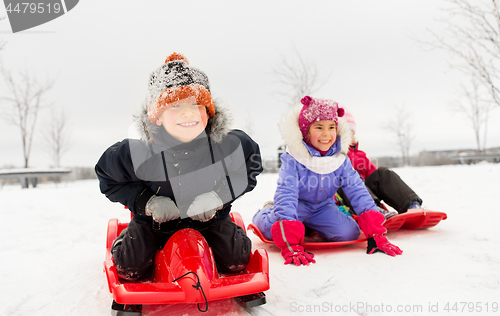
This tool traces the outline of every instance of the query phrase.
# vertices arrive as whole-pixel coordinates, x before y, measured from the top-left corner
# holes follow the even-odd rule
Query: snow
[[[277,249],[262,243],[249,231],[254,247],[264,248],[269,252],[271,289],[267,293],[267,304],[247,312],[228,301],[226,305],[216,301],[209,305],[210,315],[223,311],[236,315],[453,315],[478,314],[499,312],[500,295],[500,235],[498,231],[500,198],[498,194],[498,180],[500,176],[500,164],[481,163],[474,165],[462,165],[431,167],[411,167],[394,169],[424,200],[424,204],[428,209],[447,212],[449,218],[432,229],[416,231],[398,231],[389,233],[389,240],[404,250],[403,255],[394,258],[380,253],[367,256],[364,243],[340,249],[315,251],[316,264],[301,267],[285,266]],[[107,221],[111,218],[129,220],[129,214],[121,205],[110,202],[100,193],[96,179],[56,184],[41,184],[35,189],[21,189],[19,185],[3,186],[0,190],[0,207],[3,223],[0,233],[0,315],[110,315],[111,296],[108,290],[103,267]],[[257,188],[234,203],[233,211],[240,211],[247,225],[256,210],[273,197],[277,174],[259,175]],[[181,314],[201,314],[193,307],[183,310]],[[159,309],[153,309],[149,315],[163,315]]]

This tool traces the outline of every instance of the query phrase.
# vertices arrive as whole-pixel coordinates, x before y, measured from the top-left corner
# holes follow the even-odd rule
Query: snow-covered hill
[[[249,312],[234,306],[225,310],[233,314],[278,315],[464,315],[500,312],[500,232],[499,194],[500,164],[478,164],[470,166],[411,167],[394,169],[423,199],[427,208],[446,212],[449,218],[432,229],[417,231],[398,231],[389,233],[389,239],[404,250],[404,255],[395,258],[379,253],[367,256],[364,244],[333,250],[315,251],[317,263],[306,267],[285,266],[277,249],[263,244],[250,232],[254,247],[263,247],[268,251],[270,260],[271,288],[266,294],[268,303]],[[129,213],[120,205],[109,202],[99,191],[97,180],[41,185],[35,189],[21,189],[19,185],[0,188],[0,211],[2,218],[0,233],[0,315],[35,315],[39,316],[68,315],[110,315],[111,296],[108,291],[102,264],[104,259],[106,226],[109,218],[129,219]],[[272,174],[258,176],[258,184],[255,190],[244,196],[234,204],[233,210],[241,213],[246,223],[250,223],[253,213],[266,201],[273,198],[277,175]],[[212,315],[221,310],[221,304],[213,302],[208,310]],[[195,308],[187,308],[183,314],[198,313]],[[149,314],[160,315],[163,311],[158,310]]]

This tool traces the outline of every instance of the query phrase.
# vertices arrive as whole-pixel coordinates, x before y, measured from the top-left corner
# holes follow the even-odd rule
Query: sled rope
[[[180,279],[185,277],[189,274],[191,274],[191,273],[195,275],[197,279],[197,283],[194,285],[191,286],[193,287],[200,290],[204,298],[206,307],[203,311],[200,307],[200,303],[197,303],[197,307],[200,312],[207,312],[208,310],[208,302],[203,289],[200,283],[200,281],[199,276],[194,272],[190,271],[173,280],[172,283],[173,283]]]

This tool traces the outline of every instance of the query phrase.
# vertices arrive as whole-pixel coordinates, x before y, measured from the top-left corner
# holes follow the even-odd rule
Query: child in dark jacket
[[[335,101],[311,98],[307,96],[301,99],[302,106],[289,112],[281,126],[281,132],[288,150],[280,156],[282,163],[273,205],[260,210],[253,216],[253,222],[268,239],[272,239],[280,249],[286,264],[305,265],[315,262],[312,254],[305,252],[301,244],[304,238],[305,226],[314,230],[327,241],[346,241],[358,239],[361,229],[370,240],[368,254],[380,250],[394,256],[403,253],[398,247],[390,243],[385,236],[386,230],[382,225],[385,220],[384,216],[376,210],[376,206],[359,176],[347,158],[347,152],[349,144],[348,129],[337,119],[345,113]],[[352,203],[355,212],[359,215],[358,223],[338,209],[333,197],[341,186]]]
[[[353,116],[350,112],[346,112],[346,115],[342,118],[348,128],[351,139],[348,156],[354,168],[360,175],[377,205],[381,207],[381,201],[385,202],[398,212],[382,211],[388,219],[395,215],[407,212],[408,209],[417,209],[421,208],[422,201],[418,195],[393,171],[385,167],[377,168],[367,156],[364,152],[358,149],[359,143],[356,136],[356,123]],[[339,191],[345,202],[349,202],[349,199],[346,200],[345,194]]]
[[[211,96],[208,78],[202,71],[191,66],[183,55],[174,53],[166,59],[164,64],[150,75],[149,93],[140,116],[136,122],[141,135],[140,139],[126,139],[113,145],[105,151],[95,168],[100,184],[100,191],[113,202],[119,202],[128,207],[134,216],[127,227],[113,243],[111,251],[119,276],[129,280],[136,280],[144,277],[150,272],[156,252],[163,247],[170,236],[177,230],[187,227],[198,229],[211,247],[219,272],[236,272],[244,269],[249,260],[251,249],[251,242],[242,228],[232,222],[229,216],[232,201],[255,187],[256,177],[262,170],[259,147],[247,134],[238,130],[228,130],[228,115],[215,104]]]

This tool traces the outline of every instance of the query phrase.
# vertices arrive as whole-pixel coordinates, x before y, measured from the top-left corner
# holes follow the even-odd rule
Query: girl
[[[379,210],[384,214],[387,219],[398,214],[405,213],[409,209],[421,209],[422,199],[393,171],[385,167],[377,168],[367,156],[364,152],[358,149],[359,143],[356,136],[356,123],[352,114],[347,111],[343,119],[347,122],[347,126],[352,139],[349,148],[348,157],[354,169],[358,172],[365,183],[367,188],[375,202],[379,206]],[[380,208],[382,200],[397,211],[386,211]],[[348,198],[343,200],[349,204]],[[341,190],[339,190],[340,195],[343,196]]]
[[[329,241],[345,241],[358,239],[361,228],[368,239],[368,254],[380,250],[392,256],[403,253],[397,246],[390,244],[385,236],[386,230],[382,225],[385,220],[384,216],[376,210],[376,206],[359,176],[346,157],[350,141],[345,124],[338,125],[338,118],[344,115],[344,110],[331,100],[316,99],[306,95],[301,101],[303,108],[297,107],[287,114],[281,126],[281,131],[288,149],[281,157],[282,165],[280,169],[278,182],[273,205],[261,209],[253,216],[253,223],[280,248],[286,265],[292,262],[296,265],[314,263],[314,255],[305,252],[300,244],[303,240],[306,226],[316,231],[320,236]],[[350,200],[355,212],[359,215],[358,223],[337,209],[333,196],[341,186]]]

